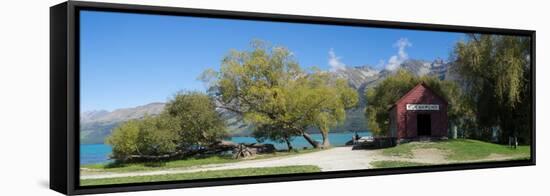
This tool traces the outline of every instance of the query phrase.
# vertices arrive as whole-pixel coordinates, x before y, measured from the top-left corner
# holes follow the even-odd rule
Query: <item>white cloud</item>
[[[398,48],[398,50],[397,54],[390,57],[386,66],[385,65],[385,69],[392,71],[399,67],[404,61],[408,59],[408,55],[405,49],[412,46],[412,45],[411,41],[410,43],[407,38],[400,38],[394,45],[394,47]]]
[[[385,61],[386,60],[380,59],[378,63],[378,64],[374,67],[379,68],[385,67],[386,63]]]
[[[328,53],[329,55],[328,63],[330,66],[330,71],[334,72],[340,70],[344,70],[346,69],[346,65],[340,61],[341,57],[336,56],[336,55],[333,49],[331,48]]]

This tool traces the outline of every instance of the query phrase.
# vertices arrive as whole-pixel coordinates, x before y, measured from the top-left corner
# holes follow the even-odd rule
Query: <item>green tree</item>
[[[456,63],[458,72],[461,76],[469,102],[476,114],[476,119],[480,128],[487,129],[494,126],[499,126],[502,132],[500,141],[507,141],[507,136],[516,136],[523,135],[524,140],[528,142],[529,128],[525,126],[530,124],[531,114],[528,108],[531,108],[530,91],[530,41],[529,37],[476,34],[469,34],[466,40],[456,44],[453,57]]]
[[[391,75],[374,87],[370,88],[366,91],[367,107],[365,113],[368,120],[369,129],[376,135],[385,135],[389,129],[389,113],[388,109],[397,101],[415,86],[423,82],[438,94],[447,100],[448,104],[448,114],[450,122],[454,124],[465,111],[463,102],[461,100],[462,92],[458,85],[452,81],[441,80],[437,77],[427,76],[418,77],[403,69],[398,69]]]
[[[270,124],[263,124],[261,125],[257,125],[253,133],[252,133],[258,142],[263,142],[267,140],[271,140],[278,143],[285,143],[287,146],[288,151],[294,150],[291,141],[292,143],[293,138],[291,138],[297,134],[293,130],[284,128],[280,125]]]
[[[303,100],[293,108],[299,109],[298,113],[305,115],[303,122],[305,126],[313,126],[320,130],[323,139],[322,146],[326,147],[330,146],[329,138],[328,136],[330,129],[344,122],[346,118],[346,110],[355,107],[359,100],[357,91],[349,86],[347,80],[335,78],[331,73],[319,71],[315,71],[314,73],[310,73],[305,79],[305,81],[298,81],[298,87],[293,88],[296,92],[291,95],[294,96],[299,96],[291,98],[293,100]]]
[[[111,157],[117,160],[125,160],[131,155],[137,154],[138,150],[138,145],[137,143],[140,130],[140,125],[138,120],[131,120],[117,126],[113,131],[112,134],[105,139],[106,144],[112,145],[112,152]]]
[[[114,129],[113,133],[106,139],[106,143],[112,146],[112,157],[115,159],[124,161],[134,156],[155,156],[173,152],[175,151],[177,146],[176,135],[167,120],[158,116],[153,117],[149,116],[145,116],[143,119],[135,120],[131,120],[123,123]]]
[[[169,121],[174,128],[177,135],[178,147],[183,150],[186,150],[191,147],[211,144],[216,141],[223,139],[226,135],[226,124],[220,113],[216,111],[216,107],[212,99],[204,93],[196,92],[179,92],[167,103],[161,116],[171,119]]]
[[[305,131],[310,127],[315,126],[322,128],[322,132],[328,146],[328,128],[345,118],[345,109],[354,106],[357,102],[357,94],[352,92],[346,83],[339,80],[329,79],[327,74],[317,70],[311,74],[301,69],[289,50],[283,47],[270,47],[262,41],[254,41],[252,45],[253,51],[231,51],[223,60],[219,72],[211,70],[205,71],[202,78],[211,85],[210,92],[215,98],[220,108],[236,113],[247,123],[253,125],[257,139],[270,139],[278,141],[285,141],[290,147],[290,139],[294,136],[303,136],[314,148],[321,146]]]
[[[166,105],[163,113],[157,116],[145,116],[144,118],[132,120],[125,122],[116,127],[111,135],[106,139],[106,143],[113,147],[113,158],[122,161],[137,158],[155,159],[160,157],[169,158],[191,151],[196,147],[212,144],[214,142],[222,139],[225,135],[225,122],[217,111],[213,102],[206,94],[195,92],[179,92]]]
[[[139,149],[138,154],[143,155],[151,155],[156,156],[174,152],[177,146],[176,133],[170,119],[159,116],[151,117],[147,116],[139,121],[140,127],[140,131],[137,138],[137,144]]]

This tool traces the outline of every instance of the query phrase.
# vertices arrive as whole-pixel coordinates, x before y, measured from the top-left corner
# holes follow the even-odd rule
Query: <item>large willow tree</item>
[[[288,96],[288,104],[284,107],[287,107],[290,115],[294,115],[294,119],[300,119],[295,122],[304,127],[316,127],[320,132],[323,139],[322,146],[326,147],[330,146],[329,138],[328,136],[330,129],[344,122],[346,118],[346,110],[355,107],[358,102],[358,95],[357,91],[349,86],[347,80],[335,78],[331,73],[318,70],[289,82],[287,89],[289,89]]]
[[[328,73],[320,71],[307,72],[302,70],[290,51],[283,47],[272,47],[260,41],[254,41],[252,45],[253,51],[231,51],[223,60],[219,71],[209,70],[204,73],[202,78],[211,85],[210,92],[216,99],[219,108],[235,113],[243,120],[254,128],[254,136],[261,141],[267,139],[286,142],[291,150],[291,140],[292,136],[302,136],[315,148],[322,146],[310,136],[306,130],[311,127],[316,127],[320,129],[324,139],[323,145],[329,145],[328,136],[329,128],[345,119],[345,109],[355,106],[358,100],[357,93],[343,81],[329,77]]]
[[[531,101],[530,100],[530,41],[529,37],[474,34],[469,34],[464,42],[459,42],[455,47],[454,56],[458,71],[461,76],[464,85],[470,102],[476,114],[478,125],[482,128],[487,128],[495,126],[499,126],[502,132],[500,141],[507,141],[507,137],[512,136],[522,136],[523,141],[528,141],[530,114]]]

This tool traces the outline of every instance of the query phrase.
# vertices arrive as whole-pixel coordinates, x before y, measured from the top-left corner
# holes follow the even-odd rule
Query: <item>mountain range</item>
[[[128,120],[141,118],[146,115],[157,115],[161,113],[164,107],[165,103],[150,103],[145,105],[130,108],[118,109],[110,112],[105,110],[91,111],[82,112],[80,115],[80,140],[82,144],[103,143],[104,139],[108,136],[117,125]],[[388,69],[379,70],[367,65],[361,66],[347,67],[330,72],[336,77],[342,78],[346,79],[351,87],[357,90],[360,97],[360,102],[357,108],[353,109],[347,111],[346,121],[342,124],[332,129],[331,132],[360,131],[367,130],[367,121],[364,114],[366,103],[364,95],[366,90],[374,86],[393,72],[393,70],[386,70]],[[430,75],[438,77],[443,80],[446,79],[452,79],[456,76],[450,72],[450,68],[451,64],[440,59],[432,61],[415,60],[410,59],[403,62],[399,67],[408,71],[418,76]],[[232,135],[249,135],[252,131],[246,127],[238,126],[231,126],[229,132]],[[318,130],[311,130],[310,131],[315,132]]]
[[[138,119],[143,117],[147,114],[148,115],[157,115],[163,110],[165,103],[150,103],[145,105],[131,108],[118,109],[111,112],[104,110],[90,111],[82,112],[80,115],[80,140],[82,144],[103,143],[105,138],[110,135],[113,129],[119,124],[126,121],[133,119]]]

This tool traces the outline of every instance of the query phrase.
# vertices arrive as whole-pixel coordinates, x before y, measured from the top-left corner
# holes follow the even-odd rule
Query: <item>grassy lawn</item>
[[[230,154],[225,156],[213,155],[215,156],[203,157],[195,157],[179,160],[160,162],[129,163],[122,164],[118,163],[98,164],[82,165],[81,168],[90,169],[94,171],[81,171],[85,173],[92,172],[116,172],[120,173],[123,172],[146,171],[150,171],[167,169],[174,168],[182,168],[205,165],[210,164],[218,164],[236,162],[243,161],[243,159],[237,159],[233,159]],[[249,159],[244,159],[245,160],[253,160],[269,158],[302,154],[320,151],[321,149],[315,149],[311,148],[309,149],[292,151],[288,152],[277,152],[266,154],[261,154]]]
[[[114,163],[100,164],[82,165],[81,168],[94,169],[98,171],[107,172],[122,172],[145,171],[150,171],[162,169],[175,168],[180,168],[189,167],[208,164],[217,164],[235,162],[240,160],[234,159],[230,156],[211,156],[209,157],[195,157],[186,159],[169,161],[159,162],[128,163]]]
[[[504,145],[495,144],[491,143],[474,140],[464,139],[457,139],[453,140],[449,140],[433,142],[413,142],[399,145],[395,147],[382,150],[384,155],[404,157],[409,158],[413,157],[412,149],[424,149],[433,148],[448,152],[446,159],[457,161],[461,161],[476,160],[486,158],[492,154],[507,156],[509,156],[513,159],[528,159],[530,156],[530,146],[520,146],[516,149],[511,149]]]
[[[403,167],[420,166],[424,166],[429,164],[405,161],[374,161],[370,163],[373,168],[390,168]]]
[[[283,167],[278,167],[256,168],[237,169],[213,171],[209,171],[189,173],[176,174],[160,175],[142,176],[126,177],[116,178],[94,179],[90,179],[80,180],[81,187],[82,186],[114,184],[135,183],[144,182],[172,181],[179,180],[205,179],[210,178],[220,178],[229,177],[250,176],[271,175],[280,174],[303,173],[321,172],[320,168],[316,166],[287,166]]]

